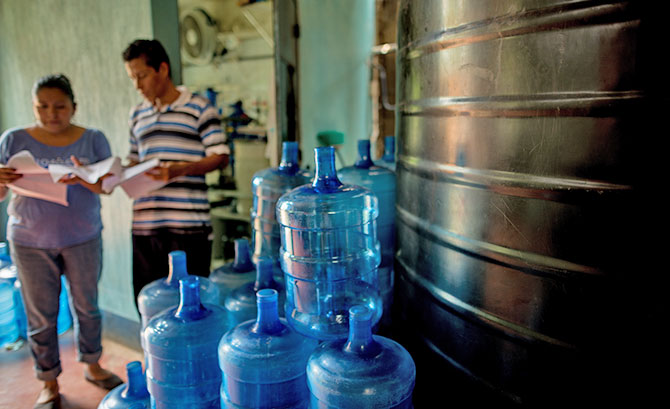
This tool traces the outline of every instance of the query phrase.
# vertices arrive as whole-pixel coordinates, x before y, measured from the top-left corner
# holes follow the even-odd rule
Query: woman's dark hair
[[[40,90],[44,88],[53,88],[58,89],[68,96],[74,106],[76,104],[73,91],[69,79],[65,75],[61,74],[52,74],[43,77],[37,80],[33,86],[32,93],[34,98]]]
[[[162,45],[158,40],[150,40],[138,39],[131,43],[124,51],[122,55],[124,62],[128,62],[137,58],[144,57],[146,65],[153,68],[156,72],[159,70],[161,63],[165,62],[168,66],[168,74],[171,79],[171,70],[169,58],[166,51]]]

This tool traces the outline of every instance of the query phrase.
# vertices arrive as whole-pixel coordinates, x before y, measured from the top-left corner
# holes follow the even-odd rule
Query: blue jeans
[[[69,287],[68,295],[73,317],[76,344],[78,352],[78,362],[96,363],[101,355],[101,315],[98,305],[98,283],[102,267],[102,241],[99,237],[90,241],[70,247],[58,249],[39,249],[21,246],[10,242],[11,257],[17,269],[28,321],[28,340],[35,363],[36,377],[41,380],[54,380],[61,372],[58,343],[57,326],[61,280],[61,273],[66,276]]]

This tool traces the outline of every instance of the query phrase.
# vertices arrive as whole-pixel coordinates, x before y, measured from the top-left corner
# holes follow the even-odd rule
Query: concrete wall
[[[0,129],[30,124],[33,120],[30,91],[33,83],[40,76],[51,73],[63,73],[71,79],[78,105],[74,120],[80,125],[101,129],[109,140],[113,154],[124,158],[128,150],[127,116],[131,106],[140,101],[124,69],[121,53],[128,43],[137,38],[152,38],[151,0],[1,0],[0,5],[0,26],[2,30],[0,37]],[[125,318],[137,320],[133,297],[131,278],[131,243],[130,238],[131,202],[120,189],[109,196],[102,196],[102,206],[104,253],[104,265],[100,288],[100,304],[103,309]]]
[[[354,165],[357,152],[357,140],[369,138],[372,130],[371,122],[370,75],[369,63],[371,51],[375,38],[375,0],[300,0],[298,4],[300,28],[299,53],[299,82],[301,149],[303,153],[303,163],[314,165],[314,148],[319,146],[316,136],[318,132],[331,130],[343,132],[345,136],[345,143],[338,148],[342,161],[338,160],[337,167]]]

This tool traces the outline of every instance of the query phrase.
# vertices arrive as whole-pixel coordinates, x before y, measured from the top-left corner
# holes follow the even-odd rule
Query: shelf
[[[226,207],[218,207],[210,209],[210,213],[212,217],[215,217],[226,220],[235,220],[250,223],[250,216],[241,214],[233,211]]]

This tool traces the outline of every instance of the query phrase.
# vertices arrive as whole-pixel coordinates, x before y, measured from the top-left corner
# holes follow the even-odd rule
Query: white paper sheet
[[[129,197],[134,199],[159,188],[165,186],[168,182],[158,181],[153,179],[144,173],[160,164],[160,161],[156,158],[146,161],[129,168],[124,169],[117,175],[110,176],[104,179],[102,185],[104,191],[109,192],[119,184]]]
[[[14,168],[22,177],[14,182],[7,185],[13,191],[17,194],[25,196],[53,202],[64,206],[68,206],[67,197],[67,185],[54,183],[48,170],[39,166],[32,155],[29,151],[20,151],[14,155],[8,160],[7,167]]]
[[[122,172],[121,160],[117,157],[111,157],[104,160],[92,164],[76,167],[74,165],[54,164],[49,165],[48,168],[54,182],[58,182],[62,177],[71,174],[75,175],[87,182],[91,184],[97,183],[100,178],[108,174],[117,175]]]

